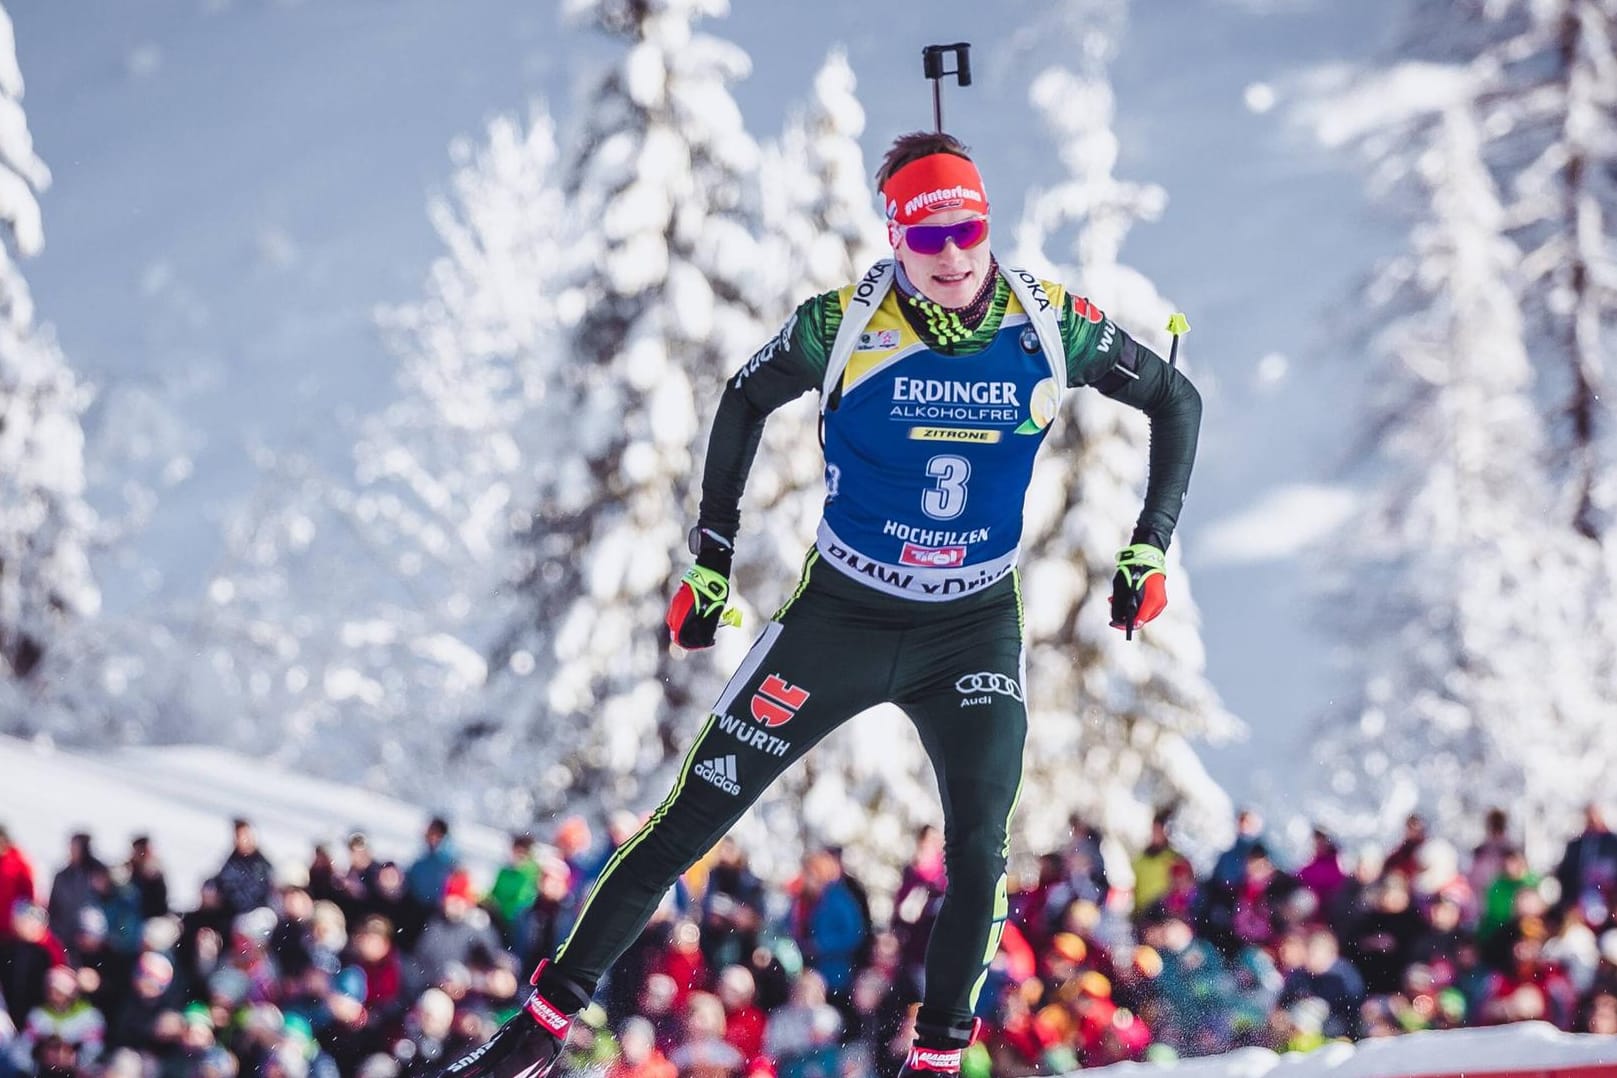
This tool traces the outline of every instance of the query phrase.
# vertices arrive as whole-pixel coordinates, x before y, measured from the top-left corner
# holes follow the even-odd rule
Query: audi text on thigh
[[[960,707],[980,706],[991,703],[995,695],[1007,696],[1019,702],[1025,701],[1018,677],[995,672],[985,671],[961,676],[955,683],[955,689],[962,696]]]

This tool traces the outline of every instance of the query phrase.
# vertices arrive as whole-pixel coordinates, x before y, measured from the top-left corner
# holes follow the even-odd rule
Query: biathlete
[[[1129,628],[1151,621],[1165,606],[1163,563],[1191,472],[1200,421],[1200,397],[1186,377],[1063,286],[1000,266],[989,249],[989,206],[980,174],[961,143],[945,133],[916,133],[896,139],[877,174],[894,254],[856,284],[809,299],[728,382],[715,412],[692,547],[695,562],[673,596],[665,619],[673,640],[687,650],[710,647],[725,610],[743,487],[768,413],[809,390],[821,391],[826,491],[823,517],[798,584],[735,672],[688,751],[671,793],[603,869],[566,941],[534,972],[532,996],[491,1040],[445,1069],[446,1078],[544,1078],[556,1064],[571,1023],[677,877],[717,842],[780,773],[849,717],[880,702],[893,702],[911,716],[938,778],[946,835],[947,888],[928,947],[915,1042],[901,1073],[955,1072],[974,1033],[973,1011],[1007,914],[1007,830],[1019,793],[1026,723],[1022,605],[1016,568],[1025,495],[1036,454],[1067,387],[1088,386],[1148,414],[1151,436],[1146,500],[1114,579],[1113,624]]]

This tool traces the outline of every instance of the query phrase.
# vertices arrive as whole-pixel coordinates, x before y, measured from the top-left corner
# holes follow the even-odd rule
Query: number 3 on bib
[[[945,454],[932,457],[926,464],[926,474],[934,480],[934,487],[923,492],[922,509],[928,517],[938,520],[949,520],[958,517],[964,510],[967,497],[966,482],[970,474],[970,464],[965,458],[954,455]]]

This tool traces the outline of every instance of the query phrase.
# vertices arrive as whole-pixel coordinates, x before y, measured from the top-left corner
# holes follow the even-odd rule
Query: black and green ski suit
[[[852,715],[879,703],[893,702],[910,716],[937,775],[944,817],[947,889],[927,954],[922,1019],[945,1027],[969,1019],[1007,914],[1005,870],[1009,822],[1019,795],[1026,717],[1020,585],[1013,567],[1028,469],[1062,387],[1040,386],[1051,370],[1016,296],[996,271],[995,284],[966,315],[931,304],[900,280],[878,308],[826,411],[827,516],[795,591],[765,627],[688,750],[671,793],[608,862],[553,963],[554,972],[591,989],[643,927],[669,885],[723,835],[786,768]],[[1043,291],[1059,308],[1067,387],[1091,386],[1148,414],[1151,431],[1149,483],[1132,541],[1167,548],[1189,479],[1199,426],[1200,399],[1190,381],[1084,301],[1047,281]],[[719,404],[707,452],[699,526],[730,539],[739,531],[739,498],[769,412],[821,384],[852,287],[814,297],[729,382]],[[967,508],[996,500],[1000,515],[971,528]],[[857,502],[862,481],[879,488],[868,505]]]

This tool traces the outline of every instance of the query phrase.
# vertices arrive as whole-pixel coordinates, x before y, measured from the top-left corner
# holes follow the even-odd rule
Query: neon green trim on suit
[[[788,610],[804,593],[809,583],[812,566],[819,558],[819,552],[817,547],[811,547],[805,558],[798,585],[794,591],[774,614],[771,620],[778,621],[785,615]]]
[[[976,1010],[981,990],[985,986],[988,969],[999,947],[1009,912],[1007,875],[1002,872],[996,888],[993,919],[983,959],[984,968],[972,988],[969,999],[971,1010]],[[1024,784],[1020,775],[1018,785],[1007,817],[1005,830],[1006,836],[1003,852],[1008,859],[1010,844],[1010,824],[1015,815]],[[1017,593],[1020,610],[1020,589],[1018,584]]]
[[[1019,634],[1025,635],[1024,603],[1019,569],[1012,569],[1013,588],[1016,602],[1017,616]]]
[[[579,926],[583,921],[602,885],[626,856],[646,838],[663,818],[686,784],[697,750],[716,721],[716,716],[711,714],[688,750],[671,791],[642,827],[616,851],[598,876],[567,938],[558,949],[555,956],[556,962],[562,960]]]

